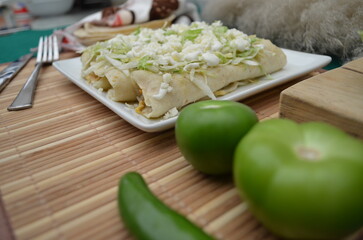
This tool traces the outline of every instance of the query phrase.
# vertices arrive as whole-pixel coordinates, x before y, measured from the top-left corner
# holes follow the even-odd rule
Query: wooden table
[[[132,239],[120,221],[116,203],[116,196],[118,180],[126,171],[138,171],[144,176],[152,191],[173,208],[179,211],[219,239],[275,239],[272,235],[254,219],[248,210],[245,203],[239,196],[230,177],[210,177],[197,172],[184,160],[175,143],[173,130],[156,133],[145,133],[132,126],[75,85],[51,66],[44,67],[41,72],[33,108],[15,112],[9,112],[5,109],[12,101],[33,69],[33,59],[7,87],[0,95],[0,216],[1,239]],[[254,109],[261,120],[278,117],[279,95],[282,90],[303,79],[301,78],[241,101]],[[72,53],[62,54],[62,59],[72,57]]]

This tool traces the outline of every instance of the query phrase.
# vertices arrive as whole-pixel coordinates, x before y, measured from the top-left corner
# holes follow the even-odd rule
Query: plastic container
[[[72,7],[74,3],[74,0],[23,0],[26,5],[28,9],[30,14],[34,16],[51,16],[64,14],[68,12]]]

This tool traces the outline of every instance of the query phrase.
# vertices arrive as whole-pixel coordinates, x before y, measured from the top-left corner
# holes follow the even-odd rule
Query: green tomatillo
[[[180,150],[184,156],[186,160],[190,162],[194,168],[204,173],[211,174],[224,174],[232,171],[233,154],[236,147],[241,138],[258,122],[258,118],[253,110],[247,106],[241,103],[231,101],[215,100],[206,100],[189,105],[182,110],[177,120],[175,128],[176,139]]]
[[[265,226],[278,235],[290,239],[341,239],[353,233],[363,226],[363,142],[328,124],[315,122],[299,124],[289,120],[279,119],[274,119],[259,123],[241,140],[236,149],[234,160],[234,178],[236,186],[254,214]]]

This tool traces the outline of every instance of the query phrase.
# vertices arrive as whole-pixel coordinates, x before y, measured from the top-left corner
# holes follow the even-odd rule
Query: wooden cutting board
[[[324,73],[298,83],[282,91],[280,99],[280,116],[284,118],[288,118],[298,122],[317,121],[323,121],[334,125],[359,138],[363,138],[363,57],[341,67]]]

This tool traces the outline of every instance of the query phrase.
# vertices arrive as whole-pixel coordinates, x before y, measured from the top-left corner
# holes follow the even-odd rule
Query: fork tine
[[[43,45],[43,37],[40,37],[38,45],[37,59],[36,62],[39,63],[40,63],[42,59]]]
[[[58,60],[59,58],[59,51],[57,38],[54,34],[53,39],[53,60]]]
[[[47,61],[50,62],[52,62],[53,58],[53,45],[52,47],[53,43],[52,40],[52,36],[49,36],[48,39],[48,57]]]
[[[48,37],[45,37],[44,43],[43,46],[44,47],[43,52],[43,57],[42,61],[45,62],[47,62],[48,44]]]

